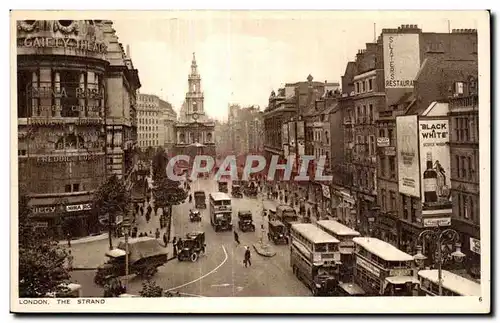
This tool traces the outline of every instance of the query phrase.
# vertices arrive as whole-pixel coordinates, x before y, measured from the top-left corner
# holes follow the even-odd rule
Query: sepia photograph
[[[486,11],[13,11],[11,15],[11,234],[11,312],[240,313],[487,313],[491,310],[490,109],[490,12]]]

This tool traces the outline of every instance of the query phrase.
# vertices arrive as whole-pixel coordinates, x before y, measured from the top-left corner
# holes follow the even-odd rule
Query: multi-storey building
[[[139,148],[144,150],[150,147],[163,147],[167,148],[167,145],[171,145],[175,141],[174,130],[175,132],[174,125],[176,118],[176,114],[173,110],[171,104],[161,99],[155,95],[141,93],[138,96],[138,138]]]
[[[179,118],[175,125],[176,133],[176,137],[175,154],[187,154],[193,156],[202,154],[211,156],[215,159],[215,140],[214,136],[215,122],[206,115],[204,108],[204,95],[201,89],[201,77],[198,71],[198,67],[194,52],[191,67],[191,72],[188,77],[188,84],[189,88],[186,94],[185,101],[181,108]]]
[[[477,76],[472,76],[468,80],[463,78],[454,83],[455,95],[449,100],[450,108],[449,112],[451,169],[451,190],[453,205],[452,227],[460,233],[463,252],[467,255],[466,264],[471,273],[476,276],[480,276],[480,207],[479,184],[480,177],[479,156],[479,126],[478,103]]]
[[[177,114],[170,103],[164,102],[162,110],[161,122],[164,130],[161,134],[163,137],[159,139],[163,142],[163,145],[169,155],[172,155],[175,145],[176,139],[175,128],[175,124],[177,120]]]
[[[145,94],[140,93],[138,96],[137,104],[138,110],[138,146],[143,150],[149,147],[158,147],[164,145],[160,140],[160,132],[163,130],[160,121],[161,112],[160,107],[160,103],[161,99],[155,95]]]
[[[345,165],[343,173],[352,173],[352,184],[350,188],[354,196],[356,211],[356,222],[354,226],[364,234],[369,234],[378,209],[376,198],[377,194],[376,141],[376,129],[375,122],[378,112],[385,103],[383,89],[383,72],[381,62],[382,53],[381,48],[375,43],[367,43],[365,49],[359,50],[356,56],[356,60],[347,66],[346,73],[343,78],[343,82],[350,86],[344,92],[342,100],[344,106],[345,126],[345,137],[348,154],[348,159],[352,166]],[[345,191],[342,195],[346,195]]]
[[[229,106],[228,122],[231,145],[230,151],[234,154],[239,155],[245,155],[251,153],[262,152],[262,145],[263,141],[261,137],[263,133],[262,118],[262,113],[257,106],[242,108],[238,105],[233,104]]]
[[[384,110],[379,112],[378,126],[379,166],[379,201],[380,211],[377,223],[380,236],[404,249],[412,251],[416,243],[415,238],[425,227],[434,223],[426,218],[428,212],[422,209],[422,192],[418,191],[412,194],[401,190],[403,178],[399,172],[402,161],[397,151],[395,119],[402,115],[417,115],[423,117],[438,110],[430,108],[433,102],[446,102],[453,91],[453,80],[462,80],[477,73],[477,34],[475,30],[454,30],[450,33],[424,33],[414,25],[404,25],[397,29],[384,29],[379,40],[384,48],[384,55],[386,104]],[[413,49],[405,53],[407,74],[412,81],[406,86],[394,86],[393,81],[388,80],[391,76],[391,49],[397,48],[398,42],[411,41]],[[417,177],[418,183],[423,180]],[[423,163],[420,168],[426,168]],[[393,64],[393,69],[398,67]]]
[[[126,176],[128,170],[133,168],[134,159],[133,152],[136,141],[136,91],[140,86],[137,70],[133,66],[129,56],[120,44],[110,21],[98,20],[31,20],[17,22],[17,75],[19,184],[25,188],[29,196],[35,222],[55,236],[83,236],[100,230],[98,210],[93,209],[93,194],[109,175]]]

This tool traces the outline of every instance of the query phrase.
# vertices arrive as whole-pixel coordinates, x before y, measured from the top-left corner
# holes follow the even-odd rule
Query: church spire
[[[191,73],[192,75],[196,75],[198,74],[197,71],[197,65],[196,61],[195,52],[193,52],[193,55],[191,69]]]

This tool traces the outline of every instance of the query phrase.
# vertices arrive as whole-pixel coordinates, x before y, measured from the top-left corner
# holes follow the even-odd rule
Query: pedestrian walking
[[[172,242],[173,248],[173,253],[174,257],[177,257],[177,237],[174,237]]]
[[[248,246],[245,246],[244,263],[246,269],[248,265],[251,266],[251,254],[250,250]]]
[[[234,238],[235,242],[239,245],[240,244],[238,232],[237,234],[236,230],[234,230]]]
[[[71,271],[73,270],[73,265],[74,257],[71,252],[71,250],[69,250],[68,253],[67,258],[68,266],[68,270]]]
[[[182,250],[183,246],[182,247],[183,243],[182,239],[180,236],[177,241],[177,252],[180,252]]]
[[[148,235],[148,237],[153,237],[154,236],[151,230],[150,231]]]
[[[71,248],[71,235],[68,231],[67,235],[67,239],[68,247]]]
[[[189,203],[193,202],[192,201],[192,194],[189,194]]]
[[[160,238],[160,232],[158,228],[156,228],[155,234],[155,238],[158,239]]]
[[[167,236],[165,231],[163,235],[163,240],[165,248],[167,247],[168,241]]]

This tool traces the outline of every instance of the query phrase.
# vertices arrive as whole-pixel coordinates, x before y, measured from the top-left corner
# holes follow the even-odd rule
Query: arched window
[[[181,138],[179,139],[181,143],[184,143],[185,141],[185,137],[184,133],[181,133],[179,137]]]

